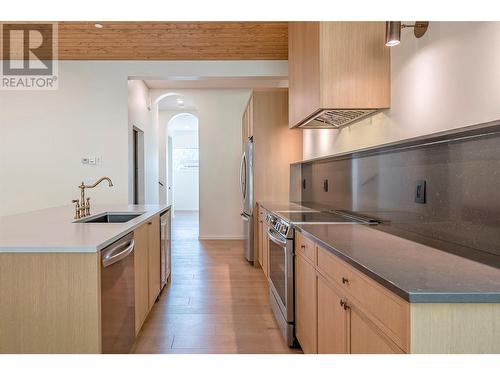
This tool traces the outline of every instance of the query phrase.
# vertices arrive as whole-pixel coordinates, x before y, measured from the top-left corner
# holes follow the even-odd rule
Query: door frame
[[[134,125],[132,128],[132,204],[144,204],[145,200],[145,185],[144,162],[144,132]]]

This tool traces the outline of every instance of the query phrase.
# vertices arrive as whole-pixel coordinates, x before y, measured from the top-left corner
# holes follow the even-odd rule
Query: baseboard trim
[[[212,236],[208,236],[204,235],[206,236],[199,236],[198,239],[201,240],[243,240],[246,239],[242,236],[216,236],[218,235]]]

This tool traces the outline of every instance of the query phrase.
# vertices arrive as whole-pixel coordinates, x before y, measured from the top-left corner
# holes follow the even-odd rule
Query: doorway
[[[133,139],[132,143],[133,151],[132,163],[133,165],[132,169],[133,179],[132,186],[133,192],[132,196],[133,204],[144,204],[144,135],[143,131],[139,129],[134,126],[132,130],[132,135]]]
[[[191,226],[196,228],[196,232],[198,232],[199,200],[199,145],[198,118],[194,115],[190,113],[178,113],[172,117],[168,123],[167,130],[167,173],[168,179],[167,184],[168,188],[167,193],[167,197],[170,204],[172,204],[175,216],[182,217],[188,221],[192,221]]]
[[[167,139],[167,194],[167,204],[172,205],[173,203],[173,165],[172,167],[173,161],[172,163],[173,155],[173,143],[172,136],[168,136]]]

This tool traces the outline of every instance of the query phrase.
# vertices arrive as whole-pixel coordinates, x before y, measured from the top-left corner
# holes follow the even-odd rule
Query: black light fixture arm
[[[429,22],[425,21],[418,21],[413,24],[401,24],[401,29],[408,28],[414,28],[414,34],[416,38],[419,38],[423,36],[427,30]]]

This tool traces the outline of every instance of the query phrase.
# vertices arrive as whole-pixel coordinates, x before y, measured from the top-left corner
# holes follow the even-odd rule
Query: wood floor
[[[161,294],[159,301],[155,304],[137,338],[133,351],[137,353],[300,353],[300,350],[291,350],[285,344],[272,313],[268,299],[268,285],[262,270],[249,265],[243,258],[243,241],[198,241],[198,225],[196,213],[181,213],[177,212],[173,221],[173,231],[172,254],[173,270],[171,282]]]

